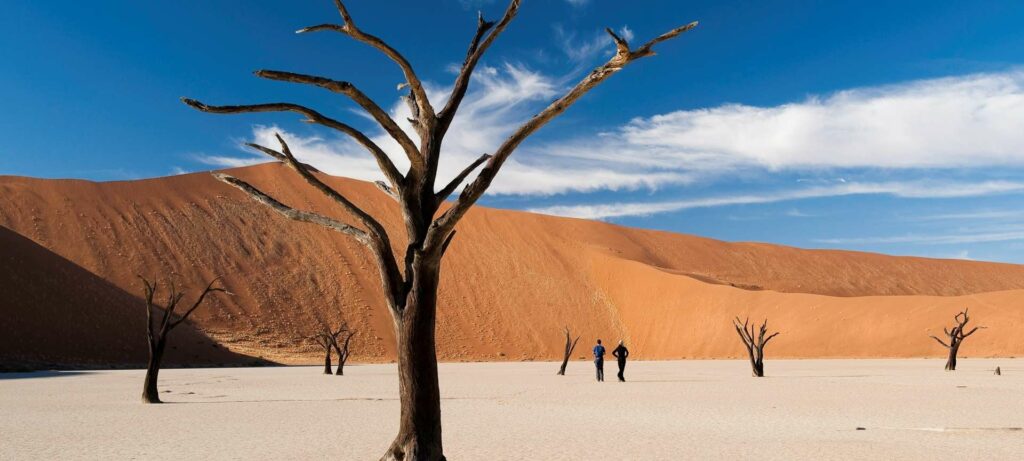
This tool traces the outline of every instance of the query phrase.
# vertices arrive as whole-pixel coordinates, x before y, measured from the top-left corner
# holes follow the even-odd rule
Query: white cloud
[[[566,31],[560,24],[556,24],[554,28],[556,41],[564,54],[573,62],[589,64],[599,56],[605,58],[611,57],[616,49],[611,37],[605,30],[594,31],[586,38],[579,38],[578,33],[574,31]],[[634,32],[625,24],[616,33],[628,42],[634,39]]]
[[[438,188],[482,154],[492,152],[515,129],[531,117],[538,104],[547,103],[565,90],[566,83],[519,65],[506,64],[499,68],[483,66],[475,73],[472,89],[464,101],[445,139],[438,177]],[[488,192],[496,194],[553,194],[575,191],[615,190],[645,188],[654,189],[661,185],[687,183],[693,177],[688,173],[676,171],[650,171],[645,168],[629,168],[586,159],[564,158],[541,151],[523,149],[508,161]],[[365,150],[347,138],[338,136],[327,138],[289,133],[277,126],[254,126],[252,142],[277,148],[274,133],[281,133],[299,159],[327,173],[366,180],[383,179],[375,163]],[[266,157],[247,155],[242,157],[226,156],[199,156],[200,162],[223,167],[237,167],[268,161]],[[372,139],[385,150],[401,170],[408,169],[408,160],[397,143],[378,129]],[[392,117],[414,140],[418,139],[407,119],[410,115],[408,107],[398,100],[391,108]],[[428,87],[428,96],[436,108],[443,105],[450,88]]]
[[[913,197],[914,176],[921,177],[930,168],[1024,166],[1024,70],[1013,71],[918,81],[903,84],[852,90],[773,107],[730,105],[637,118],[620,127],[603,132],[528,142],[508,161],[489,192],[493,194],[553,194],[607,190],[657,189],[664,186],[716,181],[729,175],[782,170],[839,176],[845,169],[881,168],[902,170],[907,180],[901,196]],[[444,143],[439,184],[483,153],[492,152],[510,133],[574,82],[574,73],[560,79],[515,63],[495,67],[481,66],[474,76],[473,85]],[[361,147],[341,136],[307,137],[285,132],[299,158],[329,173],[367,180],[382,179],[373,161]],[[654,213],[697,206],[702,199],[639,204],[617,204],[551,208],[547,212],[577,216],[606,217]],[[265,160],[264,156],[200,156],[205,164],[230,167],[243,166]],[[368,132],[404,170],[409,165],[399,146],[378,128]],[[988,190],[998,182],[949,183],[946,197],[978,195],[977,186]],[[397,100],[389,108],[397,122],[410,134],[407,105]],[[254,140],[274,146],[272,135],[278,127],[254,127]],[[433,85],[427,87],[434,106],[442,105],[450,88]],[[599,35],[604,47],[612,49],[606,34]],[[937,192],[930,187],[923,196],[933,196]],[[632,32],[625,27],[619,32],[628,37]]]
[[[822,186],[779,192],[765,192],[667,201],[553,206],[534,208],[529,211],[545,214],[590,219],[604,219],[631,216],[645,216],[697,208],[706,208],[737,205],[762,204],[816,198],[856,195],[881,194],[907,198],[946,198],[980,196],[1024,191],[1024,182],[993,181],[974,183],[944,183],[926,182],[904,183],[899,182],[869,183],[846,182],[832,186]]]
[[[814,97],[802,102],[766,107],[731,104],[708,109],[678,111],[635,120],[606,136],[633,151],[653,150],[655,158],[708,162],[724,168],[751,166],[773,169],[882,167],[887,168],[944,168],[986,165],[1024,165],[1024,71],[1007,72],[917,81],[905,84],[843,91],[824,98]]]
[[[586,6],[589,2],[589,0],[566,0],[569,4],[575,7],[581,7]]]

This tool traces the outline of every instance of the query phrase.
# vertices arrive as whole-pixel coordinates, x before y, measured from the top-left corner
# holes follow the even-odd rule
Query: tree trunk
[[[764,370],[763,361],[752,361],[752,375],[755,377],[764,377]]]
[[[339,376],[343,375],[344,361],[340,359],[339,360],[337,368],[337,369],[335,374]]]
[[[558,372],[557,375],[565,375],[565,373],[568,361],[569,361],[569,357],[567,356],[565,357],[564,357]]]
[[[949,354],[948,359],[945,366],[945,371],[955,371],[956,366],[957,362],[957,356],[959,344],[957,344],[949,348]]]
[[[326,349],[324,369],[324,374],[330,375],[334,373],[332,373],[331,352],[331,348],[328,346]]]
[[[435,324],[439,263],[425,263],[418,259],[413,265],[412,287],[400,321],[396,325],[397,332],[399,385],[401,409],[399,433],[380,461],[443,461],[440,398],[435,343]]]
[[[155,346],[151,345],[149,357],[142,396],[143,403],[162,403],[159,397],[159,393],[157,385],[160,368],[165,345],[164,339],[160,338]]]

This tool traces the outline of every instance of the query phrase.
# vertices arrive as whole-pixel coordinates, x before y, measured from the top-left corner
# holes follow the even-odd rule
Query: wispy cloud
[[[554,28],[555,36],[561,50],[571,61],[579,63],[588,63],[594,60],[599,56],[609,57],[615,52],[615,46],[610,36],[603,30],[594,31],[581,38],[579,33],[575,31],[566,31],[561,24],[556,24]],[[616,33],[628,42],[634,38],[634,32],[627,26],[623,26]]]
[[[569,4],[575,7],[581,7],[585,6],[590,3],[588,2],[591,0],[566,0]]]
[[[737,205],[762,204],[816,198],[857,195],[880,194],[906,198],[946,198],[980,196],[1024,191],[1024,182],[996,181],[986,181],[974,183],[898,182],[868,183],[847,182],[831,186],[814,187],[780,192],[776,191],[736,195],[730,195],[666,201],[555,206],[534,208],[529,211],[545,214],[590,219],[604,219],[631,216],[647,216],[661,213],[674,212],[697,208],[707,208]]]
[[[917,81],[902,84],[851,90],[770,108],[734,104],[641,117],[612,130],[525,143],[507,163],[489,194],[543,195],[604,190],[658,189],[701,181],[707,183],[750,172],[793,171],[842,177],[850,169],[884,169],[902,171],[898,193],[890,182],[885,190],[854,192],[872,183],[848,184],[804,181],[809,188],[794,192],[771,191],[749,196],[657,201],[649,203],[584,204],[542,208],[545,213],[599,218],[660,213],[688,208],[797,199],[827,190],[855,193],[889,193],[903,197],[964,197],[1016,190],[1016,183],[993,181],[947,183],[939,190],[917,179],[938,169],[1024,166],[1024,70]],[[507,63],[500,66],[482,66],[475,75],[473,85],[444,143],[440,179],[449,178],[482,153],[491,152],[515,129],[574,82],[574,74],[554,77],[521,64]],[[330,173],[368,180],[382,179],[373,162],[363,149],[346,138],[305,136],[283,132],[299,158]],[[234,168],[264,160],[248,154],[200,156],[201,162]],[[369,132],[402,169],[409,165],[397,144],[379,129]],[[396,100],[390,107],[394,118],[411,134],[406,105]],[[252,131],[255,141],[274,145],[272,135],[279,127],[257,127]],[[429,86],[430,100],[442,105],[449,88]],[[606,35],[601,34],[601,46],[611,49]],[[628,27],[620,33],[630,35]]]
[[[566,89],[567,79],[556,79],[518,64],[506,64],[500,67],[481,67],[474,77],[474,83],[447,135],[439,170],[439,182],[455,176],[462,168],[484,153],[491,152],[516,128],[531,117],[538,103],[546,103]],[[489,192],[495,194],[546,195],[577,191],[653,189],[666,184],[683,184],[692,180],[692,175],[679,171],[653,171],[640,167],[625,167],[594,160],[568,158],[542,150],[525,148],[508,161]],[[304,136],[286,131],[277,126],[254,126],[251,140],[259,144],[276,147],[275,133],[281,133],[298,158],[328,173],[366,180],[383,179],[375,163],[362,147],[343,137]],[[203,155],[197,157],[202,163],[224,167],[237,167],[267,161],[267,158],[247,153],[239,156]],[[372,139],[387,152],[400,169],[408,168],[408,161],[397,143],[379,130]],[[410,134],[415,133],[407,121],[410,114],[407,105],[396,101],[390,110],[394,119]],[[435,105],[443,104],[450,88],[428,87],[428,96]]]
[[[818,239],[814,240],[819,243],[842,245],[889,244],[906,244],[939,245],[962,244],[1013,241],[1024,240],[1024,225],[1016,230],[963,232],[944,234],[910,234],[893,236],[873,237],[839,238]]]
[[[650,158],[690,162],[709,162],[723,168],[753,166],[771,169],[846,168],[945,168],[986,165],[1024,165],[1024,73],[1016,71],[917,81],[904,84],[842,91],[825,97],[812,97],[802,102],[766,107],[731,104],[705,109],[679,111],[635,119],[621,129],[607,133],[605,141],[614,141],[614,147],[626,146],[633,152],[648,150]]]
[[[973,220],[994,220],[1017,219],[1024,219],[1024,210],[985,210],[981,211],[958,213],[945,213],[920,216],[909,218],[909,220],[916,221],[944,221]]]

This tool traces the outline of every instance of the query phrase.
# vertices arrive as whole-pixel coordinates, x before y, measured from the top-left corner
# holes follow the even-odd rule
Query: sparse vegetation
[[[767,319],[764,320],[759,330],[755,333],[755,326],[749,323],[749,318],[745,319],[741,324],[738,316],[734,320],[734,327],[741,338],[747,351],[752,369],[752,375],[755,377],[764,377],[764,348],[769,341],[780,333],[778,332],[772,333],[766,337],[767,329]]]
[[[962,311],[954,316],[955,325],[950,329],[945,327],[943,330],[948,339],[948,343],[933,335],[930,336],[940,344],[948,349],[948,358],[945,367],[945,371],[955,371],[957,364],[957,358],[958,352],[963,340],[973,334],[979,329],[986,327],[977,326],[965,333],[966,324],[970,321],[967,308]]]
[[[565,339],[565,346],[562,363],[557,374],[560,375],[565,375],[565,371],[569,360],[572,353],[575,348],[580,336],[576,336],[575,340],[571,340],[569,327],[564,327]]]
[[[227,292],[224,288],[214,286],[219,279],[212,280],[198,297],[192,306],[175,318],[174,314],[177,307],[184,296],[183,292],[178,291],[173,283],[169,285],[167,300],[160,308],[164,311],[158,326],[154,324],[154,310],[158,307],[155,303],[154,298],[158,290],[157,282],[151,282],[139,275],[143,283],[146,308],[148,350],[149,355],[142,396],[143,403],[161,403],[157,384],[159,372],[166,347],[168,334],[176,327],[185,321],[202,303],[211,292]]]

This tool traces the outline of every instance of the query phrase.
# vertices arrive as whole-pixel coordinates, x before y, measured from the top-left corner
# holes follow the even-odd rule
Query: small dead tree
[[[571,355],[580,337],[581,336],[577,336],[574,340],[570,341],[570,332],[567,326],[564,328],[565,340],[565,345],[563,359],[557,375],[565,375],[565,371]]]
[[[741,338],[747,350],[752,369],[752,375],[755,377],[764,377],[764,367],[763,363],[764,355],[764,347],[770,340],[779,334],[779,332],[772,333],[766,337],[767,329],[767,319],[765,319],[755,337],[755,325],[749,325],[749,317],[741,323],[737,316],[734,321],[734,327]]]
[[[401,149],[410,166],[403,174],[375,139],[345,123],[303,105],[281,102],[246,105],[215,106],[183,97],[183,103],[206,113],[229,114],[264,112],[289,112],[301,115],[305,120],[343,133],[367,149],[386,179],[376,184],[386,194],[398,202],[404,223],[404,247],[394,246],[382,223],[323,181],[295,157],[279,135],[280,151],[253,143],[249,146],[278,160],[297,172],[306,182],[338,204],[350,221],[345,222],[317,213],[291,208],[243,180],[219,172],[214,176],[289,219],[316,224],[349,236],[369,249],[380,273],[384,300],[394,320],[398,360],[400,417],[398,433],[381,460],[431,461],[444,460],[436,351],[436,318],[441,261],[455,233],[456,225],[487,191],[500,170],[520,144],[602,82],[634,62],[655,54],[653,47],[695,28],[696,22],[673,29],[635,48],[627,40],[606,28],[616,49],[613,57],[594,69],[564,94],[515,130],[490,154],[483,154],[446,182],[437,182],[443,141],[470,86],[472,74],[486,52],[517,15],[521,0],[511,0],[499,22],[486,21],[481,13],[464,59],[442,108],[437,111],[428,99],[426,88],[408,60],[387,42],[359,27],[342,0],[334,0],[342,23],[316,25],[300,29],[299,33],[327,32],[341,34],[373,47],[396,63],[405,77],[399,88],[408,88],[407,103],[411,111],[412,133],[404,131],[388,112],[350,82],[312,75],[272,70],[257,70],[256,76],[272,80],[316,86],[351,99],[371,116]],[[441,207],[463,184],[467,184],[450,206]],[[404,255],[396,256],[395,249],[404,250]],[[475,179],[469,176],[480,167]]]
[[[336,336],[333,342],[333,346],[338,355],[338,363],[336,375],[340,376],[344,374],[343,370],[346,363],[350,356],[349,349],[350,342],[356,331],[349,331],[345,325],[343,325],[344,331],[347,332],[344,340],[339,343]]]
[[[337,342],[337,338],[345,329],[345,324],[343,323],[336,329],[332,329],[324,320],[319,320],[319,331],[309,338],[320,346],[324,351],[325,355],[324,362],[324,374],[330,375],[333,374],[332,369],[332,351],[336,348]]]
[[[220,278],[213,279],[199,296],[192,306],[175,319],[173,313],[184,296],[183,292],[178,291],[173,283],[170,284],[167,300],[163,306],[157,306],[154,301],[158,287],[156,282],[151,282],[139,275],[143,283],[146,307],[148,350],[149,356],[142,397],[143,403],[161,403],[157,386],[158,376],[169,333],[188,318],[202,303],[209,293],[216,292],[227,292],[223,288],[213,286]],[[153,311],[158,307],[164,311],[158,326],[154,322],[154,316]]]
[[[948,349],[949,353],[945,368],[946,371],[954,371],[956,367],[958,350],[963,340],[967,337],[973,334],[979,329],[985,327],[977,326],[965,333],[966,324],[970,321],[966,307],[963,311],[955,315],[954,318],[956,324],[950,329],[944,327],[944,332],[948,339],[948,344],[934,335],[929,335],[940,344]]]

